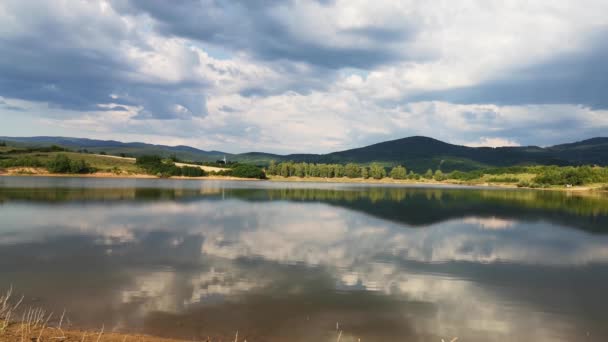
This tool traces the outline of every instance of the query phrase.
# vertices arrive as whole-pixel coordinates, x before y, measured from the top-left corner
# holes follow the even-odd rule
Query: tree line
[[[445,173],[439,169],[435,170],[429,169],[424,173],[420,174],[413,171],[408,171],[406,167],[401,165],[393,166],[388,168],[378,163],[373,163],[369,165],[362,165],[351,163],[345,165],[339,164],[329,164],[286,162],[277,163],[272,160],[266,170],[267,175],[287,177],[353,178],[376,179],[391,178],[397,180],[418,180],[423,179],[439,181],[452,180],[467,182],[478,180],[487,175],[486,181],[496,183],[515,183],[522,187],[544,187],[554,185],[580,185],[598,183],[608,183],[608,168],[595,166],[518,166],[489,168],[470,171],[454,171]],[[530,181],[522,181],[516,176],[521,174],[530,174],[534,175]]]
[[[382,179],[388,177],[395,179],[418,179],[422,176],[410,171],[409,174],[404,166],[395,166],[387,172],[387,169],[379,163],[373,163],[368,166],[351,163],[345,165],[339,164],[305,163],[285,162],[277,163],[272,160],[266,170],[268,175],[288,177],[308,177],[337,178],[348,177],[346,178]],[[431,176],[434,175],[431,170]]]
[[[445,174],[440,170],[436,170],[428,169],[424,174],[419,174],[413,171],[408,171],[405,166],[398,165],[388,168],[379,163],[372,163],[369,165],[361,165],[353,163],[349,163],[345,165],[339,164],[308,163],[284,162],[278,163],[271,161],[266,171],[268,175],[288,177],[302,177],[341,178],[345,177],[348,178],[378,179],[389,178],[400,180],[411,179],[409,180],[431,179],[442,181],[448,179],[449,174]]]

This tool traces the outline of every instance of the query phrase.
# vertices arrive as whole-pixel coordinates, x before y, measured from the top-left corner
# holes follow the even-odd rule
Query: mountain
[[[537,164],[546,165],[574,165],[587,164],[608,165],[608,138],[602,137],[548,147],[529,146],[519,147],[470,147],[451,144],[427,137],[415,136],[378,143],[364,147],[324,154],[296,154],[282,155],[260,152],[233,154],[220,151],[207,151],[187,146],[167,146],[136,142],[126,143],[118,141],[63,137],[0,137],[0,140],[23,145],[59,145],[75,150],[86,150],[96,153],[104,152],[108,154],[117,155],[122,153],[135,156],[147,154],[155,154],[165,156],[174,155],[183,160],[206,161],[215,161],[226,156],[229,160],[266,165],[270,160],[327,163],[363,163],[380,162],[386,165],[402,164],[415,171],[422,172],[429,168],[436,169],[440,166],[443,171],[460,170],[464,171],[487,167]]]
[[[571,164],[566,160],[562,160],[559,155],[550,152],[545,149],[536,146],[518,147],[470,147],[450,144],[429,137],[415,136],[380,143],[360,148],[331,153],[324,157],[336,162],[359,162],[386,161],[394,162],[401,161],[406,165],[416,166],[414,170],[420,172],[429,168],[436,169],[441,165],[441,170],[469,170],[491,166],[507,166],[523,164],[549,164],[562,165]]]
[[[111,140],[101,140],[82,138],[62,137],[39,136],[35,137],[0,137],[0,140],[17,143],[22,145],[33,146],[41,146],[56,145],[68,148],[74,150],[86,150],[93,153],[99,153],[104,152],[111,155],[119,155],[123,153],[126,155],[138,156],[143,155],[159,155],[167,157],[173,155],[184,160],[195,160],[214,161],[223,158],[225,154],[227,158],[233,155],[218,151],[207,151],[183,145],[175,146],[158,145],[138,142],[131,142],[127,143]]]
[[[599,137],[573,143],[558,145],[547,148],[552,153],[560,156],[561,159],[567,160],[572,163],[583,164],[591,164],[606,165],[608,157],[607,155],[608,147],[608,138],[604,137]]]

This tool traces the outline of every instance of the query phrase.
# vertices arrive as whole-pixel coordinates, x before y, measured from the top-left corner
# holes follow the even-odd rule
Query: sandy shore
[[[368,184],[393,184],[416,185],[441,185],[464,186],[472,186],[494,188],[517,189],[551,190],[556,191],[581,192],[600,190],[603,185],[567,187],[533,188],[519,187],[513,183],[499,183],[477,182],[465,182],[454,180],[436,181],[431,179],[422,181],[420,180],[397,180],[389,178],[377,179],[367,178],[369,179],[359,178],[332,178],[310,177],[303,178],[297,177],[292,177],[270,176],[268,180],[276,182],[304,182],[327,183],[345,183]]]
[[[125,173],[98,172],[90,174],[57,174],[49,173],[46,169],[42,168],[17,167],[15,168],[10,168],[4,171],[0,170],[0,176],[19,176],[42,177],[59,177],[82,178],[121,178],[144,179],[162,179],[156,176],[147,174]],[[166,179],[198,180],[229,180],[252,181],[261,181],[259,179],[242,178],[227,176],[208,175],[210,176],[195,177],[175,176]]]
[[[379,184],[415,185],[419,186],[428,185],[472,186],[493,188],[516,189],[527,189],[551,191],[582,192],[608,192],[605,190],[606,184],[598,184],[586,186],[564,187],[557,186],[546,188],[533,188],[519,187],[512,183],[465,182],[453,180],[438,181],[432,180],[397,180],[389,178],[378,179],[348,178],[332,178],[310,177],[303,178],[295,177],[270,176],[266,181],[277,182],[318,183],[343,183],[366,184],[374,185]],[[50,177],[105,178],[161,179],[155,175],[142,174],[136,174],[101,172],[90,174],[51,174],[46,169],[40,168],[28,168],[21,167],[17,168],[11,168],[0,172],[0,176],[30,176],[35,177],[39,176]],[[263,181],[259,179],[242,178],[227,176],[213,176],[193,177],[175,176],[166,179],[193,180],[226,180],[249,181]]]

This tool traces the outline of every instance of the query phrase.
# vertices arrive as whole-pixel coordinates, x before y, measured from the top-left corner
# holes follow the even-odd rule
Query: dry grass
[[[31,325],[28,327],[26,323],[11,323],[5,332],[0,333],[0,341],[23,342],[50,342],[54,341],[61,342],[152,342],[185,342],[176,340],[136,334],[107,333],[102,330],[96,331],[64,330],[54,326],[39,326],[35,328]]]
[[[52,321],[54,314],[43,309],[33,307],[23,308],[23,295],[19,300],[14,300],[12,286],[5,294],[0,296],[0,341],[23,342],[36,342],[51,341],[68,342],[72,341],[87,342],[119,342],[132,341],[163,342],[178,342],[177,340],[160,338],[142,335],[124,334],[114,333],[104,334],[104,327],[97,331],[64,330],[63,325],[66,313],[65,309],[57,321]]]
[[[11,286],[5,295],[0,296],[0,321],[2,322],[0,325],[0,333],[3,333],[8,327],[10,323],[13,318],[14,314],[19,307],[23,300],[23,296],[15,304],[11,303],[11,299],[13,290]]]

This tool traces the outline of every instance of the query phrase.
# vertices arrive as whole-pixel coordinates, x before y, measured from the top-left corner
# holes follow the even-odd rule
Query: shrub
[[[89,165],[83,160],[72,160],[74,161],[70,161],[70,173],[78,174],[91,173],[91,169]]]
[[[488,182],[503,183],[516,183],[520,180],[518,178],[514,177],[492,177],[488,179]]]
[[[206,175],[206,172],[199,167],[183,166],[181,170],[182,175],[186,177],[201,177]]]
[[[55,158],[49,161],[47,165],[47,170],[51,173],[66,173],[79,174],[90,173],[95,172],[93,168],[83,160],[72,160],[64,154],[57,154]]]
[[[13,159],[9,159],[0,161],[0,166],[5,167],[40,167],[45,166],[45,164],[37,158],[28,156],[22,156],[24,157],[20,157]]]
[[[49,162],[47,166],[48,171],[52,173],[70,173],[71,169],[70,160],[65,154],[58,154],[55,158],[50,161]]]
[[[172,162],[164,163],[160,156],[151,155],[136,157],[136,165],[140,166],[143,169],[149,174],[157,175],[157,176],[161,177],[182,176],[182,169],[178,167]]]
[[[266,178],[264,171],[256,166],[248,164],[240,164],[231,169],[231,175],[235,177],[244,178],[253,178],[262,179]]]

